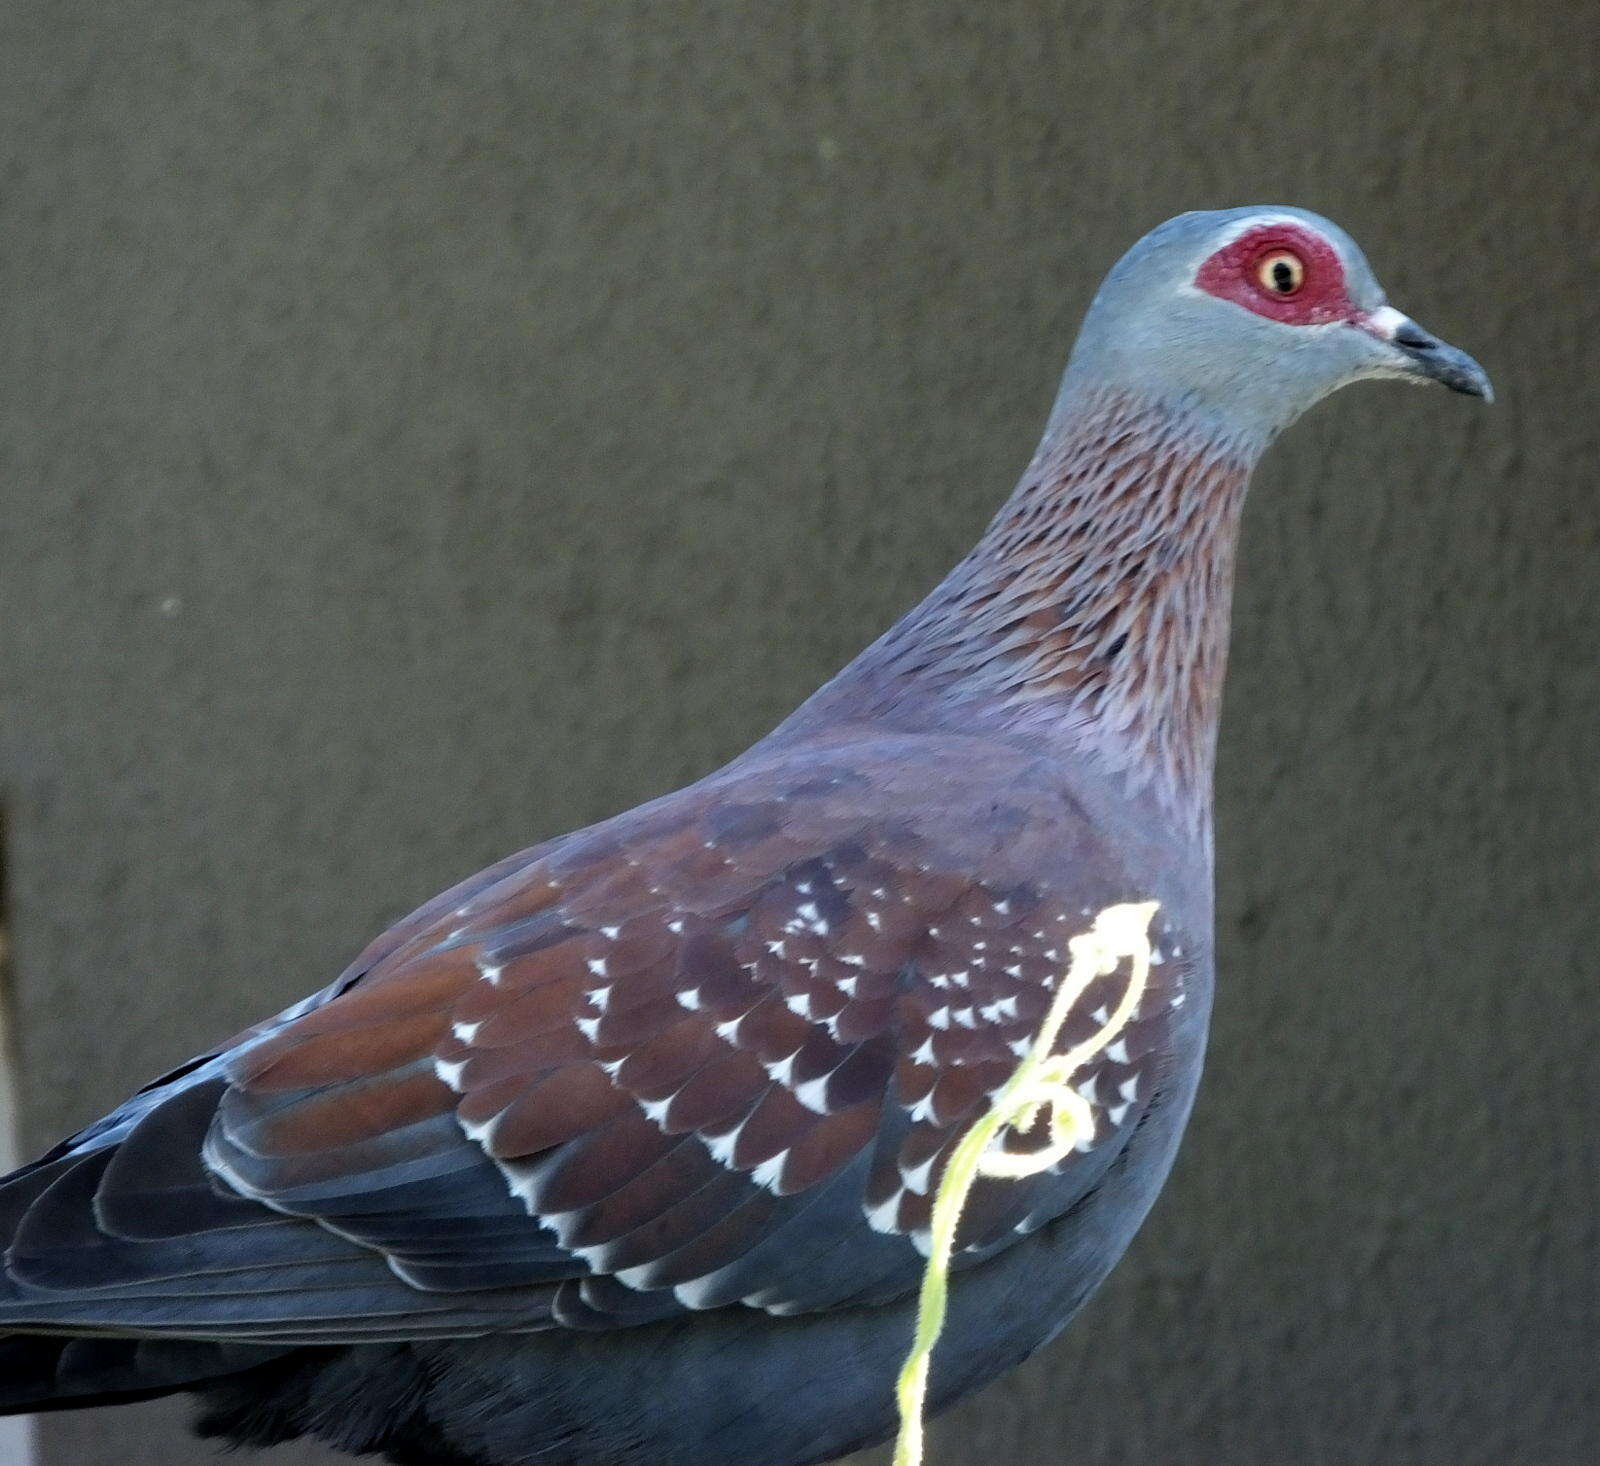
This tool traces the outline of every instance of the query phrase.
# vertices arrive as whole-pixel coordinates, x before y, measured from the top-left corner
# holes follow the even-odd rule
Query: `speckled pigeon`
[[[1488,399],[1481,368],[1389,306],[1354,242],[1320,216],[1275,206],[1183,215],[1154,230],[1117,264],[1092,303],[1036,456],[978,545],[923,602],[749,752],[690,787],[507,859],[438,897],[380,937],[328,988],[152,1083],[117,1110],[0,1183],[0,1411],[70,1408],[194,1391],[203,1434],[260,1446],[306,1436],[413,1466],[792,1466],[831,1460],[892,1431],[894,1373],[909,1348],[933,1190],[950,1151],[1024,1053],[1066,962],[1066,941],[1109,903],[1156,900],[1157,963],[1132,1021],[1080,1079],[1095,1129],[1065,1160],[1032,1177],[980,1181],[960,1225],[948,1326],[934,1358],[930,1404],[944,1406],[1024,1358],[1057,1333],[1120,1257],[1165,1179],[1197,1086],[1213,984],[1211,784],[1239,512],[1252,466],[1277,433],[1334,388],[1367,377],[1427,379]],[[1108,996],[1096,982],[1079,999],[1061,1042],[1090,1031]]]

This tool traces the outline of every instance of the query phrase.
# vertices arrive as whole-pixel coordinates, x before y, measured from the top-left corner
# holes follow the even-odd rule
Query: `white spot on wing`
[[[454,1091],[458,1093],[462,1092],[461,1076],[465,1066],[465,1062],[449,1062],[442,1060],[436,1060],[434,1064],[435,1072],[438,1078]]]
[[[785,1149],[753,1169],[750,1173],[751,1180],[769,1190],[776,1192],[781,1179],[783,1168],[789,1152]]]
[[[587,1247],[575,1247],[570,1249],[575,1256],[580,1259],[595,1273],[606,1272],[606,1257],[612,1247],[609,1243]],[[552,1219],[547,1216],[543,1219],[548,1226]]]
[[[696,1310],[701,1310],[714,1306],[712,1291],[717,1281],[718,1273],[712,1273],[700,1278],[676,1285],[672,1290],[675,1298],[685,1307]],[[618,1273],[619,1279],[624,1275]]]
[[[491,1136],[495,1121],[498,1115],[487,1121],[481,1122],[473,1122],[462,1120],[458,1120],[466,1137],[475,1143],[486,1146]]]
[[[648,1263],[618,1271],[611,1274],[617,1281],[636,1291],[645,1291],[649,1289],[651,1279],[656,1269],[655,1263]]]
[[[933,1169],[938,1158],[937,1152],[919,1165],[909,1170],[901,1167],[901,1175],[906,1187],[920,1195],[927,1195]]]
[[[830,1074],[825,1074],[817,1078],[804,1082],[793,1089],[794,1096],[805,1107],[820,1115],[829,1114],[826,1098],[827,1084]]]
[[[797,920],[788,924],[785,930],[808,930],[819,936],[827,936],[831,925],[822,917],[819,907],[813,902],[804,902],[797,907]]]
[[[734,1150],[740,1133],[744,1127],[745,1120],[741,1120],[737,1125],[722,1134],[711,1136],[702,1136],[712,1157],[725,1166],[732,1167]]]
[[[893,1234],[899,1230],[898,1217],[901,1200],[905,1190],[897,1190],[887,1199],[876,1206],[865,1209],[865,1217],[870,1227],[875,1231],[887,1234]]]

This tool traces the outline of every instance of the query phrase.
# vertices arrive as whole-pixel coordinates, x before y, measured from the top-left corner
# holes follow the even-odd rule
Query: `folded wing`
[[[0,1327],[301,1343],[555,1327],[608,1329],[729,1304],[790,1313],[884,1299],[916,1285],[933,1189],[952,1145],[1010,1072],[1038,1024],[1088,910],[1133,897],[1081,818],[1030,797],[996,803],[994,769],[969,773],[983,803],[965,805],[953,773],[938,807],[911,816],[887,763],[864,754],[736,771],[494,869],[403,922],[327,993],[147,1092],[129,1110],[0,1188],[0,1235],[10,1236]],[[970,1265],[1062,1213],[1097,1183],[1155,1093],[1179,968],[1150,988],[1134,1021],[1079,1082],[1098,1122],[1095,1138],[1047,1175],[980,1186],[963,1223],[960,1263]],[[1090,987],[1061,1040],[1075,1044],[1118,997],[1115,975]],[[1033,846],[1063,853],[1051,881],[1025,878]]]

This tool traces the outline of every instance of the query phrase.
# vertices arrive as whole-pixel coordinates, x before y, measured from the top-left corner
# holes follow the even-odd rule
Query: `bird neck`
[[[1208,822],[1239,520],[1248,477],[1261,449],[1182,407],[1153,403],[1121,391],[1075,389],[1070,377],[1037,453],[1015,491],[974,549],[926,599],[801,709],[791,726],[862,720],[899,729],[1001,732],[1028,736],[1118,770],[1134,790],[1147,788],[1174,813]]]

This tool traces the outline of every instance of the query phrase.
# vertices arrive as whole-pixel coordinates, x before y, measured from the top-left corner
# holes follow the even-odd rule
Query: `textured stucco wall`
[[[18,1144],[17,1089],[18,1085],[17,1058],[13,1045],[8,953],[9,937],[5,921],[4,869],[0,867],[0,1175],[19,1164],[22,1158]],[[0,1418],[0,1462],[5,1466],[24,1466],[31,1456],[32,1422],[22,1417]],[[5,829],[0,821],[0,849],[3,849]]]
[[[0,11],[0,627],[0,733],[25,1137],[38,1147],[187,1052],[321,983],[377,926],[480,862],[683,781],[739,750],[929,585],[972,539],[1028,455],[1078,316],[1099,273],[1143,229],[1182,207],[1289,200],[1329,212],[1362,239],[1396,301],[1487,362],[1499,405],[1372,387],[1344,394],[1274,451],[1250,506],[1220,783],[1222,976],[1210,1074],[1172,1187],[1124,1266],[1063,1342],[937,1429],[934,1460],[1350,1466],[1592,1462],[1600,1438],[1596,973],[1597,469],[1597,6],[1444,0],[1181,4],[678,4],[284,0],[9,0]],[[164,1405],[46,1422],[48,1463],[180,1466],[208,1458]]]

